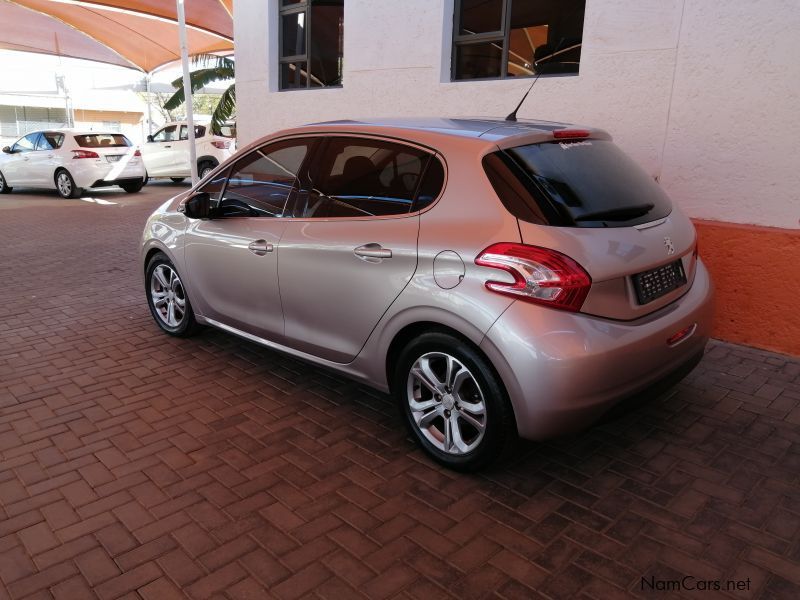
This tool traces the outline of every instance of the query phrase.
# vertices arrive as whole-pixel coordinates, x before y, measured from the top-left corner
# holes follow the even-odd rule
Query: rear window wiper
[[[599,221],[603,220],[616,221],[623,221],[639,217],[645,215],[653,209],[655,205],[651,203],[633,205],[626,207],[616,208],[607,210],[585,213],[574,218],[574,221]]]

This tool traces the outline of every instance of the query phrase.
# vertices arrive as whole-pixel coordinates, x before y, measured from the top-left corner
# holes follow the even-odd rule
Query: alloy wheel
[[[411,367],[407,381],[407,398],[413,422],[423,436],[437,449],[451,455],[465,454],[475,449],[483,439],[487,423],[486,405],[483,394],[476,379],[467,367],[453,356],[440,352],[429,352],[419,357]]]
[[[62,171],[57,175],[56,182],[58,189],[62,196],[67,197],[71,196],[72,190],[72,182],[70,176],[66,172]]]
[[[156,313],[163,323],[172,328],[179,327],[186,315],[186,295],[178,274],[167,264],[158,264],[153,271],[150,278],[150,290],[152,302]]]

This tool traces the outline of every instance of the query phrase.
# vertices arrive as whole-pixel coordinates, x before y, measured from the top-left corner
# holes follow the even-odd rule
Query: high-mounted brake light
[[[504,271],[513,277],[514,282],[487,281],[485,285],[491,291],[529,302],[574,312],[579,311],[585,300],[591,286],[591,277],[576,261],[557,251],[545,248],[517,243],[504,242],[491,245],[478,255],[475,264]]]
[[[219,149],[228,149],[230,146],[230,142],[228,141],[215,140],[211,142],[213,146]]]
[[[99,158],[99,156],[96,152],[85,150],[72,150],[73,155],[73,159]]]
[[[552,131],[554,138],[559,139],[569,139],[586,138],[590,136],[590,132],[588,130],[566,129]]]

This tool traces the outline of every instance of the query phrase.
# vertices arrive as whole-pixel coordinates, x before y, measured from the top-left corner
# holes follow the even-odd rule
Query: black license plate
[[[682,286],[687,283],[687,278],[680,259],[674,262],[655,269],[639,273],[633,276],[633,282],[639,304],[646,304]]]

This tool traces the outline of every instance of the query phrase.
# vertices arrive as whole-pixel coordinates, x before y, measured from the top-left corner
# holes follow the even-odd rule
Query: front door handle
[[[392,258],[392,250],[383,248],[379,243],[368,243],[354,249],[354,254],[359,257],[367,259],[385,259]]]
[[[251,242],[248,246],[248,249],[255,254],[259,256],[262,256],[269,252],[272,252],[274,248],[273,244],[269,243],[262,239]]]

